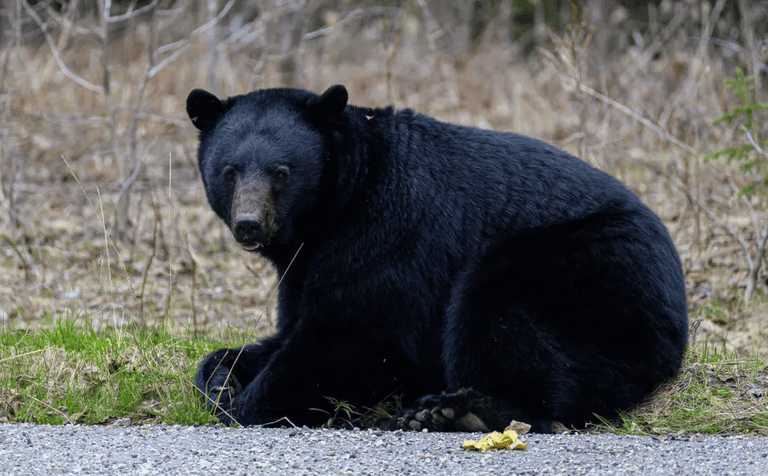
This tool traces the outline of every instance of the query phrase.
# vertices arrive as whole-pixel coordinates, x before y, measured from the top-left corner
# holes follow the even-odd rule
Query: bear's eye
[[[235,168],[231,166],[228,166],[224,168],[223,175],[226,181],[229,182],[233,182],[236,180],[237,176],[237,172]]]
[[[289,168],[286,166],[279,166],[274,170],[274,175],[275,179],[279,181],[283,181],[287,179],[289,172]]]

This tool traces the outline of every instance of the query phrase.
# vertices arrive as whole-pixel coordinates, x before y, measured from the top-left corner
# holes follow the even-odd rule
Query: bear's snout
[[[236,240],[248,251],[252,251],[260,247],[263,241],[264,233],[264,229],[257,216],[252,214],[243,214],[236,217],[232,225],[232,232]]]
[[[254,251],[260,247],[268,245],[271,239],[278,229],[275,219],[275,210],[273,198],[266,181],[251,177],[246,177],[242,179],[238,179],[235,188],[231,210],[230,229],[237,242],[247,251]]]

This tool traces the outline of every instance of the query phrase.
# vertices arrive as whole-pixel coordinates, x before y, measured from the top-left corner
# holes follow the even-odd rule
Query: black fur
[[[414,418],[421,408],[476,414],[490,429],[501,429],[512,419],[534,421],[534,429],[546,432],[553,420],[580,427],[598,414],[607,418],[638,403],[680,368],[687,332],[686,300],[680,261],[662,222],[633,194],[612,177],[545,143],[523,136],[446,124],[408,110],[371,109],[348,106],[346,89],[336,85],[321,95],[290,89],[262,90],[221,101],[201,90],[191,92],[186,106],[200,132],[199,164],[210,205],[231,228],[234,189],[246,190],[255,216],[266,213],[271,220],[256,239],[259,252],[274,263],[283,279],[278,298],[278,332],[240,351],[223,349],[205,357],[196,376],[196,385],[214,399],[223,391],[221,421],[263,425],[286,415],[295,424],[320,424],[327,416],[312,409],[329,407],[325,396],[347,401],[362,408],[397,393],[419,407],[395,418],[390,427],[454,430],[453,418]]]

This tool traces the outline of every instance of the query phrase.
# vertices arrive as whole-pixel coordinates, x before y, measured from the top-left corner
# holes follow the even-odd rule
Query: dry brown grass
[[[47,45],[3,48],[2,60],[9,54],[11,94],[0,127],[6,133],[1,167],[5,193],[0,208],[0,229],[6,238],[0,248],[0,319],[13,327],[34,327],[45,314],[86,313],[97,328],[141,320],[190,328],[195,314],[201,331],[255,326],[259,332],[269,332],[273,324],[274,271],[263,261],[235,246],[230,234],[208,208],[195,164],[196,132],[185,116],[185,96],[194,87],[209,87],[206,46],[202,37],[193,36],[185,53],[146,84],[143,113],[152,115],[138,123],[137,138],[144,166],[130,192],[128,233],[106,240],[100,220],[103,211],[110,232],[114,199],[122,187],[116,162],[127,153],[130,110],[122,107],[117,114],[118,151],[112,149],[104,115],[104,97],[79,87],[62,75]],[[400,36],[398,42],[381,42],[379,23],[352,33],[342,28],[302,44],[301,87],[318,91],[334,83],[346,84],[353,104],[407,106],[446,121],[531,135],[576,153],[580,143],[584,148],[583,159],[620,178],[663,218],[675,239],[687,276],[693,318],[703,318],[699,331],[714,341],[725,341],[740,353],[767,351],[768,305],[761,295],[746,309],[739,300],[747,270],[737,242],[704,216],[691,199],[750,238],[748,215],[738,207],[728,177],[739,182],[745,175],[733,166],[700,162],[704,154],[731,144],[736,137],[724,128],[711,126],[711,120],[734,104],[722,85],[736,63],[712,50],[700,55],[684,44],[638,71],[633,50],[604,60],[587,49],[582,65],[582,83],[656,124],[667,136],[644,126],[624,112],[574,88],[554,46],[525,60],[508,44],[487,42],[471,55],[459,58],[432,49],[416,19],[407,15],[393,31]],[[261,61],[262,48],[240,46],[223,51],[216,69],[216,88],[222,96],[242,93],[253,87],[282,86],[277,60]],[[133,103],[148,63],[143,46],[150,32],[141,22],[110,46],[114,100],[127,107]],[[71,42],[61,55],[69,68],[90,82],[100,82],[97,46],[84,40]],[[21,225],[14,229],[8,217],[11,203]],[[669,135],[690,148],[688,152],[670,142]],[[14,201],[6,195],[14,183]]]

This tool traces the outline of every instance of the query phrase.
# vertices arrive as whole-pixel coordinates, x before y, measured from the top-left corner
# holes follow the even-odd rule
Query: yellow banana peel
[[[523,450],[527,448],[527,443],[519,439],[516,431],[512,430],[508,430],[501,433],[494,431],[479,440],[465,440],[462,445],[465,450],[474,451],[479,451],[483,452],[491,450],[504,448],[511,449],[519,449]]]

